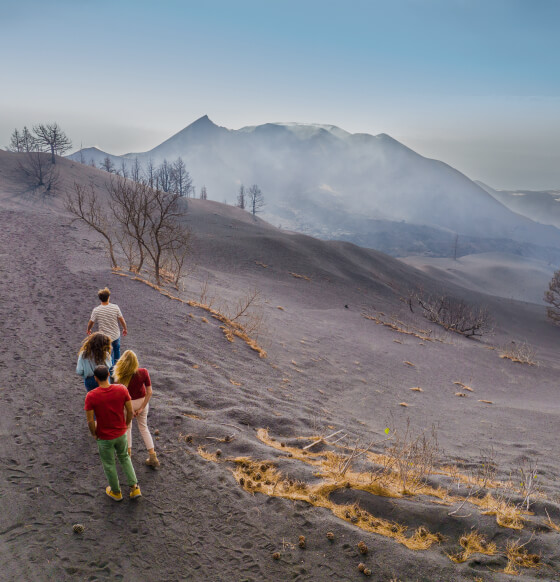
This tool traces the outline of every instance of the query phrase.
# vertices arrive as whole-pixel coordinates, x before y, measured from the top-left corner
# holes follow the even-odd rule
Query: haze
[[[493,2],[450,0],[416,1],[294,2],[221,1],[195,2],[100,1],[84,3],[56,0],[48,3],[28,0],[1,4],[0,13],[0,47],[4,55],[3,90],[0,99],[0,146],[7,146],[12,128],[56,119],[77,146],[95,146],[115,154],[148,150],[207,112],[217,124],[233,128],[275,121],[334,124],[351,132],[386,133],[426,156],[447,162],[472,178],[503,189],[551,189],[560,187],[560,80],[556,74],[560,5],[553,1],[497,0]]]

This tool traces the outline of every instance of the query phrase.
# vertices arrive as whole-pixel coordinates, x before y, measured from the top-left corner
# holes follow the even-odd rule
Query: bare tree
[[[121,160],[121,164],[120,169],[116,172],[119,173],[122,177],[127,178],[128,178],[128,169],[125,160],[123,160],[125,159]]]
[[[37,151],[26,151],[21,155],[25,157],[18,161],[18,169],[27,184],[33,189],[44,189],[44,192],[50,194],[55,191],[60,179],[58,168],[53,165],[49,159],[48,154]]]
[[[147,182],[150,187],[154,187],[156,179],[157,169],[156,169],[153,161],[151,157],[148,161],[146,169],[146,178]]]
[[[140,164],[138,158],[139,157],[135,157],[131,167],[131,179],[136,182],[140,182],[142,173]]]
[[[246,205],[246,202],[245,189],[243,184],[241,184],[237,197],[237,207],[242,208],[240,209],[245,209]]]
[[[178,193],[166,193],[159,189],[148,189],[145,204],[145,211],[147,219],[147,228],[141,243],[152,262],[156,284],[161,284],[161,269],[167,257],[176,253],[186,255],[190,249],[189,244],[190,238],[185,235],[186,229],[181,223],[186,214],[186,208]]]
[[[101,164],[100,168],[104,170],[109,173],[115,173],[115,166],[109,156],[106,156]]]
[[[74,183],[73,190],[67,197],[65,206],[67,211],[75,217],[73,221],[79,220],[83,222],[103,237],[106,241],[111,262],[112,269],[118,266],[115,254],[114,235],[111,228],[111,221],[98,198],[95,188],[92,183],[88,188],[83,185],[78,183]]]
[[[72,143],[71,141],[57,123],[52,123],[50,124],[40,124],[33,127],[33,131],[35,134],[35,141],[39,149],[46,151],[51,153],[51,161],[54,165],[56,161],[55,155],[62,155],[72,147]]]
[[[156,188],[160,188],[164,193],[170,192],[172,188],[172,170],[171,165],[165,158],[158,168],[156,174]]]
[[[190,252],[190,232],[182,223],[186,210],[185,200],[177,193],[166,193],[159,189],[151,188],[147,182],[134,182],[118,177],[106,185],[110,198],[110,208],[122,234],[121,246],[126,245],[125,255],[131,262],[133,255],[133,246],[137,247],[134,253],[138,261],[133,270],[140,271],[146,259],[152,265],[156,282],[161,285],[162,271],[168,271],[172,273],[173,282],[177,285],[187,257]],[[130,243],[131,239],[136,244],[131,247]]]
[[[31,133],[25,125],[22,131],[20,131],[16,128],[13,132],[11,136],[10,144],[7,149],[13,152],[26,152],[35,151],[38,149],[35,141],[35,137]]]
[[[549,283],[549,287],[544,296],[544,301],[552,307],[547,307],[547,316],[555,325],[560,325],[560,270],[557,270]]]
[[[170,165],[171,184],[171,188],[169,188],[183,197],[190,197],[193,190],[193,184],[192,179],[189,173],[186,169],[186,165],[180,156]]]
[[[457,233],[455,236],[454,240],[453,251],[453,257],[455,261],[457,260],[458,242],[459,238],[459,234]]]
[[[207,190],[205,185],[204,184],[201,188],[200,193],[200,199],[205,200],[207,200]]]
[[[259,185],[253,184],[248,190],[247,194],[249,201],[249,206],[253,215],[260,211],[264,205],[264,198],[262,192],[258,186]]]

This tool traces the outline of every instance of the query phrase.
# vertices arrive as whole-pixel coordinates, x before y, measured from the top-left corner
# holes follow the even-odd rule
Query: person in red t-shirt
[[[124,385],[109,383],[109,368],[104,365],[99,365],[94,370],[94,376],[99,386],[87,393],[84,407],[90,432],[97,441],[98,449],[105,474],[109,482],[106,492],[114,501],[121,501],[123,497],[120,489],[115,460],[115,452],[127,479],[130,489],[130,498],[142,496],[127,448],[127,440],[126,433],[133,417],[130,393]],[[124,412],[126,408],[126,419]]]
[[[136,354],[131,350],[127,350],[122,355],[115,366],[114,373],[116,381],[127,387],[132,400],[131,402],[134,416],[137,420],[139,430],[149,454],[149,456],[144,463],[154,468],[159,467],[160,464],[155,451],[153,440],[150,434],[147,423],[147,419],[149,407],[149,402],[152,396],[152,387],[150,377],[148,371],[144,368],[140,368]],[[132,431],[130,425],[127,432],[128,446],[128,453],[131,454],[132,438]]]

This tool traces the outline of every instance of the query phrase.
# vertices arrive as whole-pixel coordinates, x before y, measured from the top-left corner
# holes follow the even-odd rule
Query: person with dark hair
[[[86,412],[87,423],[91,434],[96,439],[103,468],[109,484],[106,488],[106,494],[116,501],[121,501],[123,497],[119,483],[115,460],[115,454],[125,474],[130,490],[129,496],[133,499],[142,496],[132,462],[128,453],[126,432],[132,421],[133,413],[131,398],[126,387],[120,384],[109,384],[109,368],[104,365],[98,365],[94,370],[94,376],[99,386],[87,393],[84,408]]]
[[[87,326],[87,335],[90,335],[94,324],[97,323],[99,331],[109,336],[112,342],[112,365],[114,366],[116,362],[120,357],[120,330],[119,323],[123,329],[123,336],[127,336],[127,325],[118,306],[109,302],[110,294],[110,290],[106,287],[98,291],[98,297],[102,304],[94,308]]]
[[[103,333],[95,332],[84,340],[80,349],[76,369],[76,373],[82,377],[87,391],[92,390],[97,387],[97,383],[94,377],[94,370],[96,366],[104,364],[108,367],[112,367],[111,350],[111,338]]]

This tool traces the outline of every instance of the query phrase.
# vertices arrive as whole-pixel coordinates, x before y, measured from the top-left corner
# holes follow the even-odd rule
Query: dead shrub
[[[533,347],[526,342],[517,343],[513,341],[501,348],[500,358],[504,359],[508,359],[514,362],[533,366],[538,365],[536,358],[536,353]]]
[[[413,493],[423,487],[428,476],[433,472],[439,450],[436,431],[433,425],[429,434],[423,433],[415,436],[410,427],[410,421],[407,420],[406,428],[402,430],[394,430],[392,444],[386,448],[385,454],[388,460],[386,469],[397,473],[403,494]]]
[[[492,322],[487,308],[469,304],[463,300],[447,295],[422,295],[419,293],[415,295],[415,299],[422,309],[424,317],[429,321],[441,326],[446,330],[455,332],[468,337],[481,336],[492,331]]]

